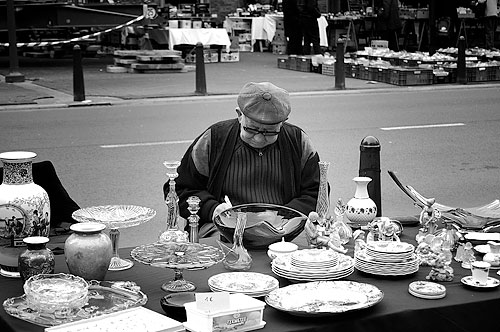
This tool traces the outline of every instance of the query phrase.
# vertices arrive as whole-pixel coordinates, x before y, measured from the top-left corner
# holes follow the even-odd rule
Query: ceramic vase
[[[0,186],[0,272],[2,276],[19,278],[18,259],[19,255],[26,247],[23,239],[30,236],[49,236],[51,211],[48,193],[41,187],[33,182],[32,167],[33,160],[37,157],[34,152],[13,151],[0,153],[0,159],[3,165],[3,180]]]
[[[369,196],[367,187],[369,182],[372,180],[368,177],[356,177],[352,179],[356,184],[356,190],[353,198],[348,201],[346,205],[345,215],[352,224],[353,227],[359,228],[366,225],[372,221],[373,221],[376,216],[377,212],[377,207],[375,203]]]
[[[46,248],[46,244],[50,239],[46,237],[36,236],[34,237],[28,237],[23,239],[27,246],[27,249],[20,254],[18,260],[20,276],[24,282],[32,276],[40,274],[54,274],[55,260],[54,255],[50,249]]]
[[[3,181],[0,187],[0,236],[3,241],[7,238],[12,246],[26,246],[22,239],[29,236],[48,236],[50,229],[50,218],[51,214],[49,198],[47,192],[40,186],[33,182],[32,167],[33,160],[36,156],[34,152],[15,151],[0,153],[0,159],[3,164]]]
[[[106,226],[100,223],[87,222],[89,223],[80,223],[71,225],[70,228],[74,233],[67,238],[64,246],[66,262],[70,273],[81,277],[87,280],[104,280],[106,274],[113,254],[112,242],[108,235],[103,232]]]

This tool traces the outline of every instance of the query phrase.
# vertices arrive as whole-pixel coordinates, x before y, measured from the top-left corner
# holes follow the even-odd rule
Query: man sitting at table
[[[179,175],[176,181],[176,188],[179,199],[180,214],[186,219],[189,215],[186,199],[194,195],[201,199],[199,212],[200,220],[199,237],[211,236],[216,230],[212,222],[217,215],[231,206],[223,200],[226,195],[233,205],[249,203],[268,203],[286,206],[297,210],[307,215],[311,211],[315,210],[319,186],[319,155],[313,147],[309,138],[301,128],[286,122],[291,110],[290,99],[287,91],[268,82],[252,83],[245,84],[237,98],[236,118],[215,123],[195,139],[182,158],[178,171]],[[165,196],[168,191],[168,182],[164,186]]]

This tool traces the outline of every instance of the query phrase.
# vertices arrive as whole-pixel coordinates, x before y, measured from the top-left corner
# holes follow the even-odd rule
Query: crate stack
[[[107,71],[112,72],[146,73],[173,72],[179,72],[184,70],[184,61],[182,58],[180,51],[162,50],[116,50],[114,53],[114,66],[108,66]]]
[[[274,37],[271,44],[273,54],[275,54],[282,55],[287,53],[287,41],[285,36],[284,23],[283,18],[281,18],[276,20],[276,29]]]

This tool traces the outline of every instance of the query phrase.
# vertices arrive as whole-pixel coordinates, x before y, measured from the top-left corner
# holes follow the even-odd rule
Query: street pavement
[[[106,66],[114,64],[114,58],[110,56],[83,59],[84,93],[85,100],[75,102],[73,79],[73,58],[56,59],[19,57],[19,72],[25,76],[25,83],[5,83],[5,75],[9,74],[9,59],[5,56],[0,58],[0,109],[63,107],[94,105],[104,105],[135,102],[161,98],[184,98],[200,96],[196,91],[196,71],[193,65],[187,66],[185,72],[139,73],[109,73]],[[207,96],[236,95],[244,84],[251,81],[269,81],[293,93],[317,93],[349,91],[391,89],[443,88],[443,85],[413,87],[397,86],[389,84],[345,77],[345,89],[336,89],[334,76],[283,69],[278,68],[277,63],[278,55],[267,52],[240,52],[240,61],[229,63],[205,63],[206,88]],[[461,86],[456,84],[449,84],[446,88]]]

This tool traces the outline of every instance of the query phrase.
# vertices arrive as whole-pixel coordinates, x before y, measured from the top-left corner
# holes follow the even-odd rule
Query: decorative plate
[[[65,312],[60,312],[50,314],[45,312],[41,313],[35,309],[30,307],[26,299],[26,295],[6,299],[3,303],[3,307],[8,314],[12,316],[40,326],[49,327],[115,312],[144,305],[147,301],[147,297],[134,282],[128,281],[105,281],[99,282],[94,280],[89,287],[88,298],[88,302],[81,308],[75,308]]]
[[[446,287],[440,284],[434,282],[424,281],[415,281],[410,283],[408,289],[409,293],[417,297],[427,299],[438,299],[442,298],[446,296]]]
[[[277,289],[269,293],[265,298],[266,303],[278,310],[283,311],[296,316],[328,316],[366,308],[373,306],[382,301],[384,295],[382,291],[373,285],[351,281],[316,281],[312,282],[296,284]]]
[[[486,285],[481,285],[477,283],[473,280],[472,276],[466,276],[461,279],[461,282],[465,285],[476,288],[481,289],[497,288],[500,284],[500,281],[497,279],[492,277],[488,277],[488,279]]]
[[[146,264],[156,267],[162,267],[174,269],[190,269],[207,268],[221,261],[224,257],[223,252],[218,248],[209,245],[196,243],[184,242],[180,243],[174,242],[154,242],[156,243],[147,244],[136,247],[131,252],[131,257],[140,262]]]
[[[243,293],[251,296],[253,295],[262,296],[279,287],[279,281],[275,278],[266,274],[251,272],[230,272],[226,273],[221,273],[213,276],[208,279],[208,285],[212,290],[221,291],[226,291],[232,293]]]
[[[156,211],[150,208],[132,205],[104,205],[102,206],[96,206],[83,208],[73,212],[72,217],[75,220],[79,222],[97,222],[105,224],[108,228],[115,229],[136,226],[150,220],[156,215]]]

